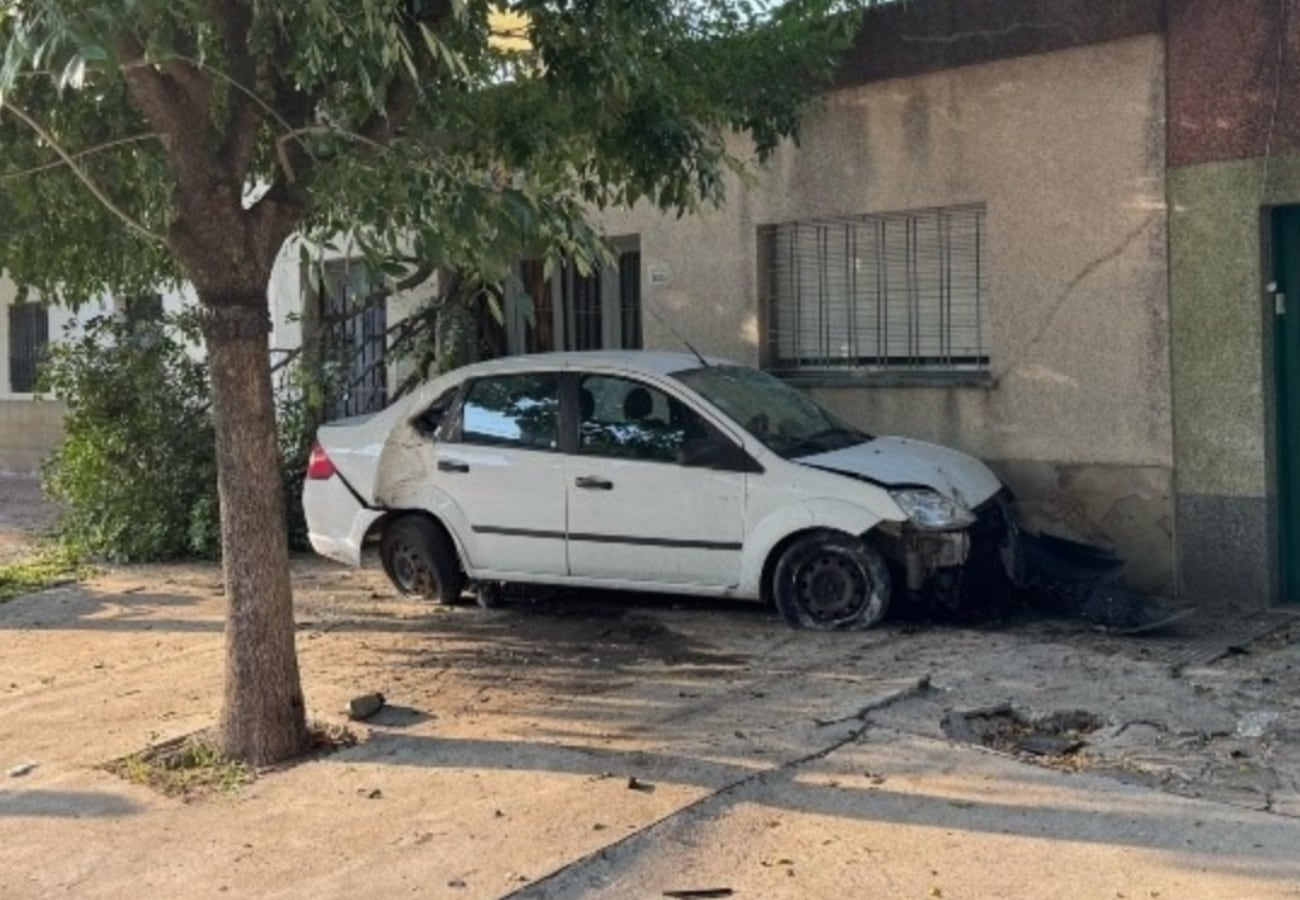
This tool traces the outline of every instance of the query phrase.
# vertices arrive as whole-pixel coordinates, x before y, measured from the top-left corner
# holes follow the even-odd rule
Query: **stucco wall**
[[[1300,203],[1300,0],[1182,0],[1169,6],[1169,190],[1171,202],[1170,301],[1172,318],[1177,527],[1180,588],[1190,601],[1209,607],[1259,607],[1276,598],[1275,472],[1272,466],[1272,298],[1266,294],[1268,206]]]
[[[1266,254],[1264,210],[1271,205],[1300,203],[1300,157],[1208,163],[1172,170],[1169,179],[1172,206],[1170,257],[1179,554],[1182,589],[1190,599],[1207,606],[1256,606],[1268,603],[1274,594],[1275,553],[1271,507],[1270,435],[1272,297],[1263,290],[1270,276],[1263,267]]]
[[[0,474],[33,474],[39,471],[42,462],[62,439],[64,410],[63,403],[48,399],[32,399],[0,398]]]
[[[9,344],[9,307],[18,292],[13,282],[0,274],[0,473],[32,474],[38,471],[41,463],[62,438],[63,404],[27,393],[16,393],[11,390],[8,354]],[[49,310],[49,333],[52,339],[62,334],[74,317],[68,309],[54,307]]]
[[[1172,167],[1300,152],[1300,0],[1179,0],[1169,3],[1168,23],[1169,71],[1169,160]]]
[[[998,465],[1035,511],[1047,513],[1088,537],[1113,540],[1130,554],[1137,583],[1167,588],[1172,578],[1171,438],[1167,314],[1163,39],[1154,35],[844,89],[832,95],[807,119],[800,148],[785,147],[746,189],[733,183],[725,208],[681,220],[640,209],[606,216],[610,234],[640,233],[648,345],[676,346],[661,318],[707,349],[752,363],[758,360],[756,228],[761,224],[805,217],[901,210],[975,202],[987,203],[992,327],[992,383],[981,388],[863,387],[817,389],[818,398],[871,431],[909,434],[962,447]],[[649,277],[653,272],[670,277],[660,288]]]

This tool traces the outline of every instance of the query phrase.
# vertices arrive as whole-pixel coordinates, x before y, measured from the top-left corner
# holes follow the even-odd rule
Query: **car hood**
[[[897,437],[879,437],[870,441],[834,451],[796,458],[792,462],[866,479],[887,487],[924,486],[940,492],[972,509],[986,501],[1001,488],[1001,482],[984,463],[966,454],[930,443]]]

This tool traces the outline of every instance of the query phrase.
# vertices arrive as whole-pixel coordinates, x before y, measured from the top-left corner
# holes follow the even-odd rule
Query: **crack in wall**
[[[1077,288],[1100,269],[1122,257],[1148,230],[1151,226],[1159,222],[1160,213],[1152,213],[1126,235],[1117,246],[1086,264],[1066,286],[1050,308],[1039,326],[1024,347],[1024,355],[1034,348],[1044,336]]]

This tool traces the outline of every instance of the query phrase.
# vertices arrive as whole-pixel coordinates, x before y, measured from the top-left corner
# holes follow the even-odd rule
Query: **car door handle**
[[[440,459],[437,463],[437,467],[439,471],[458,473],[465,473],[469,472],[470,468],[468,464],[458,460],[444,459]]]
[[[575,485],[580,488],[596,490],[612,490],[614,486],[613,482],[607,479],[597,476],[580,476],[575,479]]]

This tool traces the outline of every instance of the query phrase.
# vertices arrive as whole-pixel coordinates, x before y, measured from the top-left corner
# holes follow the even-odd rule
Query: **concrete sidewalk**
[[[1009,629],[887,627],[862,634],[822,635],[788,631],[772,613],[737,604],[696,604],[664,598],[554,600],[486,612],[472,607],[434,608],[393,598],[379,574],[304,561],[295,564],[300,656],[309,706],[317,717],[337,720],[349,696],[379,689],[391,703],[348,750],[263,775],[238,792],[185,802],[162,797],[96,768],[111,759],[211,724],[220,696],[222,589],[214,566],[113,569],[88,583],[0,604],[0,771],[32,761],[29,774],[0,779],[0,897],[500,897],[656,897],[674,889],[729,888],[739,897],[1300,897],[1300,821],[1295,815],[1297,644],[1286,630],[1213,664],[1172,672],[1179,637],[1138,643],[1100,637],[1066,624],[1027,622]],[[948,740],[939,726],[945,712],[998,703],[1040,712],[1087,708],[1105,721],[1079,753],[1045,765]],[[1258,737],[1236,735],[1242,717],[1264,708],[1277,713]]]

